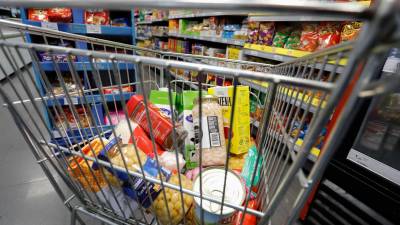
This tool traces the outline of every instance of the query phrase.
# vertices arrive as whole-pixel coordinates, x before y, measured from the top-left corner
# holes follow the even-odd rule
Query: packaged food
[[[85,24],[105,25],[109,25],[110,23],[109,12],[108,10],[98,9],[86,9],[85,12],[84,16]]]
[[[243,217],[243,213],[242,211],[238,211],[238,212],[235,216],[233,221],[232,224],[233,225],[256,225],[257,223],[257,217],[254,215],[250,214],[247,212],[245,216]],[[253,209],[257,209],[257,201],[254,199],[248,201],[248,208]],[[242,217],[244,222],[241,224]]]
[[[275,37],[274,35],[272,46],[277,47],[283,48],[288,39],[292,29],[292,27],[287,25],[288,24],[283,24],[285,25],[278,26],[275,33]]]
[[[106,94],[119,94],[120,92],[119,87],[112,87],[110,88],[103,88],[103,93]],[[133,90],[134,89],[130,86],[125,86],[121,87],[122,91],[123,92],[132,92]]]
[[[348,22],[344,24],[341,33],[341,41],[345,41],[354,40],[358,35],[361,29],[362,23],[360,22]]]
[[[161,145],[164,149],[169,150],[173,150],[174,142],[176,142],[176,146],[182,146],[187,135],[187,133],[182,126],[178,123],[175,124],[176,136],[174,140],[173,125],[170,119],[161,113],[159,109],[155,106],[149,102],[148,103],[147,107],[149,114],[149,118],[147,118],[146,114],[146,108],[144,103],[143,96],[139,95],[135,95],[130,98],[127,104],[127,110],[131,120],[132,120],[141,126],[146,132],[150,137],[150,132],[149,121],[151,127],[152,133],[156,142]]]
[[[93,161],[89,160],[85,160],[84,158],[77,156],[71,156],[68,160],[69,165],[68,170],[71,177],[75,178],[87,191],[94,192],[98,192],[102,188],[107,186],[106,181],[100,170],[91,170],[92,164],[93,166]],[[96,138],[86,145],[81,149],[83,154],[87,156],[94,157],[101,151],[103,146],[100,139]],[[109,142],[103,138],[103,143],[106,144]]]
[[[125,27],[129,26],[129,23],[127,18],[115,18],[111,20],[111,24],[112,26]]]
[[[107,125],[116,125],[120,122],[119,121],[125,120],[125,115],[123,111],[111,111],[109,114],[109,115],[111,119],[111,121],[110,122],[108,116],[104,116],[104,123]]]
[[[202,118],[199,117],[199,107],[200,107],[198,98],[195,100],[192,112],[193,114],[193,119],[195,147],[196,151],[192,158],[199,163],[200,149],[200,142],[201,144],[202,162],[202,166],[210,166],[225,165],[226,153],[223,120],[222,107],[218,103],[218,98],[214,97],[210,95],[205,95],[207,96],[202,97]],[[202,124],[200,125],[200,119]]]
[[[184,215],[190,210],[193,202],[193,197],[187,194],[183,194],[184,209],[184,213],[183,214],[182,201],[182,197],[180,192],[169,188],[165,188],[166,199],[169,207],[166,206],[163,193],[159,194],[153,203],[154,212],[162,225],[170,224],[175,225],[179,224],[183,219]],[[179,175],[182,183],[182,187],[188,190],[192,190],[192,182],[184,176],[179,174],[174,174],[168,182],[175,185],[179,186]],[[168,214],[167,207],[171,216],[171,220],[169,219]]]
[[[225,176],[226,174],[225,197],[225,201],[235,205],[242,205],[244,198],[245,200],[246,191],[243,183],[240,177],[234,172],[229,170],[225,172],[224,168],[212,168],[206,169],[202,172],[202,180],[201,180],[203,192],[214,199],[221,199],[224,187]],[[204,199],[201,206],[200,202],[200,198],[196,197],[194,199],[194,205],[195,215],[194,217],[196,224],[201,224],[201,215],[203,211],[204,224],[231,224],[234,217],[237,211],[236,209],[224,206],[221,214],[221,204],[215,203]],[[200,194],[200,176],[197,176],[193,185],[193,191]]]
[[[248,86],[237,86],[236,94],[235,111],[233,120],[232,135],[231,145],[230,152],[236,154],[241,154],[247,152],[249,148],[250,138],[250,92]],[[228,138],[230,125],[232,105],[233,99],[233,94],[234,86],[226,86],[224,87],[214,87],[208,89],[208,93],[217,97],[218,97],[218,104],[222,107],[223,117],[224,135],[226,139]]]
[[[51,8],[49,9],[48,10],[48,20],[51,22],[59,22],[68,23],[72,22],[72,10],[69,8]]]
[[[340,41],[340,25],[339,23],[327,22],[321,22],[318,32],[318,46],[317,50],[327,48],[334,45],[338,44]]]
[[[285,44],[284,48],[289,49],[298,49],[300,45],[300,41],[301,31],[299,28],[295,28],[290,34]]]
[[[249,43],[256,44],[258,43],[259,29],[259,22],[250,21],[248,24],[248,37],[247,42]]]
[[[257,169],[254,180],[252,186],[251,184],[251,180],[255,169],[257,157],[258,157],[258,153],[255,145],[251,146],[246,157],[241,174],[241,175],[244,179],[246,184],[246,187],[250,189],[251,187],[257,185],[259,181],[261,168],[262,166],[262,157],[259,158],[259,162],[257,168]]]
[[[232,155],[231,156],[229,160],[229,164],[228,168],[233,170],[240,171],[241,171],[244,165],[247,154],[248,153],[242,153],[244,154]]]
[[[196,157],[194,129],[193,126],[193,116],[192,112],[194,101],[199,95],[199,91],[183,91],[179,96],[178,106],[179,116],[179,120],[182,124],[184,129],[189,133],[185,139],[185,148],[183,153],[186,161],[186,169],[190,169],[194,168],[198,166],[198,162]]]
[[[161,179],[165,181],[169,180],[171,176],[171,172],[162,167],[154,160],[148,157],[143,153],[139,151],[136,153],[133,145],[121,145],[121,150],[118,147],[119,138],[114,138],[107,144],[103,150],[99,153],[98,158],[107,161],[111,162],[114,166],[118,166],[124,168],[126,162],[126,168],[130,171],[139,172],[141,173],[140,163],[142,163],[142,167],[146,176],[160,179],[158,172],[160,169],[161,173]],[[151,198],[154,200],[160,193],[162,190],[159,184],[148,182],[147,183],[150,192],[147,192],[146,182],[141,178],[130,175],[124,170],[122,171],[115,168],[106,167],[106,169],[124,183],[123,188],[124,193],[142,205],[143,207],[148,208],[151,204]],[[99,167],[95,162],[92,167],[94,170],[98,170]],[[135,186],[131,186],[132,183]]]
[[[313,52],[318,46],[318,24],[314,23],[304,23],[302,26],[302,30],[300,40],[300,45],[298,49],[304,51]]]
[[[275,23],[273,22],[261,22],[259,28],[259,44],[266,45],[270,46],[272,43],[275,31]]]
[[[147,135],[145,131],[136,123],[130,120],[124,120],[121,120],[115,128],[115,132],[117,136],[121,138],[122,144],[133,144],[134,140],[137,148],[138,148],[149,157],[154,158],[154,154],[153,145],[151,140]],[[164,153],[165,152],[156,142],[156,146],[155,146],[157,154],[160,155]],[[129,123],[133,133],[131,135],[130,131],[129,126],[128,122]],[[115,138],[112,134],[109,139],[114,138]],[[131,137],[133,137],[133,141],[132,139]]]
[[[169,95],[168,88],[161,88],[158,90],[151,90],[149,98],[151,103],[157,107],[158,107],[161,112],[166,116],[172,119],[172,110],[174,110],[174,117],[176,121],[177,119],[177,112],[176,108],[172,109],[171,110],[171,105],[174,106],[176,101],[176,93],[174,92],[170,93],[172,94],[172,103],[170,103],[169,99]]]
[[[28,11],[28,19],[34,21],[42,21],[46,22],[49,21],[48,18],[48,9],[33,8],[29,8]]]
[[[179,171],[181,171],[185,165],[186,162],[185,161],[182,154],[180,153],[164,151],[158,158],[159,162],[162,167],[167,169],[173,173],[177,173],[178,171],[177,163],[180,163],[178,164],[179,168]],[[178,162],[176,159],[176,154],[178,154]]]

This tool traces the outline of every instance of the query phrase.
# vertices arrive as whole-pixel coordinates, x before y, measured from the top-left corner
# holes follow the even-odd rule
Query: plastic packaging
[[[340,24],[331,22],[324,22],[319,26],[318,35],[319,35],[318,40],[318,46],[317,50],[327,48],[334,45],[338,44],[340,41]]]
[[[302,31],[300,39],[300,45],[298,49],[304,51],[313,52],[318,46],[318,25],[314,23],[306,23],[302,25]]]
[[[354,40],[358,35],[361,29],[362,23],[360,22],[349,22],[344,24],[341,33],[341,41],[345,41]]]
[[[257,217],[247,212],[243,219],[243,221],[242,225],[256,225],[257,223]],[[243,212],[242,211],[238,211],[232,223],[232,225],[241,225],[241,221],[243,216]],[[248,203],[248,208],[253,209],[257,209],[257,204],[256,200],[249,200]]]
[[[273,22],[262,22],[260,23],[259,34],[259,44],[271,46],[269,45],[272,45],[273,40],[275,31],[275,23]]]
[[[84,17],[85,21],[86,24],[105,25],[109,25],[110,23],[109,12],[108,10],[98,9],[87,9],[89,10],[85,10],[85,15],[84,13],[85,19]]]
[[[256,44],[258,43],[259,29],[259,22],[252,22],[250,21],[248,25],[248,38],[247,42],[249,43]]]
[[[205,95],[207,96],[202,97],[202,118],[199,117],[199,103],[198,99],[195,100],[193,108],[193,122],[194,126],[195,146],[196,151],[193,159],[199,162],[200,150],[200,143],[201,141],[202,162],[202,166],[208,166],[225,165],[226,153],[223,122],[222,107],[218,103],[218,98],[214,97],[210,95]],[[200,119],[202,124],[200,125]]]
[[[45,21],[43,22],[49,21],[48,18],[48,10],[46,9],[33,8],[29,8],[28,11],[28,19],[34,21]]]
[[[254,178],[253,185],[250,185],[251,181],[254,171],[258,154],[256,147],[253,145],[249,150],[247,155],[245,161],[241,174],[245,181],[246,187],[249,188],[252,186],[257,185],[259,181],[261,168],[262,163],[262,159],[260,156],[259,161],[257,168],[257,171]]]
[[[300,41],[301,31],[299,28],[295,28],[290,34],[285,44],[284,48],[289,49],[298,49],[300,45]]]
[[[277,47],[283,48],[288,39],[291,32],[292,27],[286,25],[277,27],[273,41],[272,46]]]
[[[165,151],[165,152],[161,154],[162,155],[158,157],[160,165],[165,168],[174,173],[176,173],[178,169],[177,166],[176,154],[178,154],[179,166],[179,171],[181,171],[185,165],[186,162],[185,161],[182,154],[181,153],[171,152]]]
[[[48,20],[51,22],[59,22],[68,23],[72,22],[72,10],[69,8],[51,8],[49,9],[48,10]]]
[[[139,95],[135,95],[130,98],[127,104],[127,110],[131,120],[135,122],[141,126],[146,132],[150,137],[150,129],[148,120],[150,119],[150,123],[154,137],[155,141],[162,146],[165,150],[173,150],[174,144],[173,146],[175,140],[177,145],[178,146],[182,146],[187,135],[187,133],[180,124],[176,123],[175,125],[176,131],[176,137],[174,141],[173,126],[173,125],[170,119],[161,113],[159,109],[152,104],[148,102],[149,118],[147,118],[146,108],[144,103],[143,96]]]

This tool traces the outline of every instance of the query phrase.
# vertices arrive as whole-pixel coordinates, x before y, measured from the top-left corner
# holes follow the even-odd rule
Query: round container
[[[200,206],[200,198],[195,196],[195,220],[197,224],[201,224],[201,211],[204,211],[204,223],[208,225],[219,224],[231,224],[236,211],[236,209],[224,206],[221,216],[221,205],[207,200],[203,199],[202,204],[202,210]],[[224,183],[225,172],[224,168],[212,168],[202,171],[202,184],[203,194],[218,200],[222,200],[223,187]],[[242,205],[245,198],[246,191],[243,183],[239,176],[232,171],[228,170],[226,179],[225,194],[224,202],[230,203],[236,205]],[[200,176],[197,176],[193,185],[193,191],[200,193]]]

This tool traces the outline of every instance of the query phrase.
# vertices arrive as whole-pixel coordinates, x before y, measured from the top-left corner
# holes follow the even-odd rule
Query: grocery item
[[[238,206],[242,205],[246,193],[244,185],[239,176],[228,169],[226,176],[226,185],[224,191],[225,170],[222,168],[212,168],[206,169],[202,172],[202,194],[216,200],[222,201],[222,193],[225,192],[224,202],[228,202]],[[232,223],[236,210],[227,206],[224,206],[221,215],[221,204],[216,203],[203,199],[201,209],[200,202],[200,198],[195,197],[195,220],[196,224],[201,224],[201,213],[203,213],[204,224],[212,225],[217,224],[228,224]],[[200,176],[197,176],[193,185],[193,191],[200,193]]]
[[[108,10],[98,9],[88,9],[86,10],[85,11],[84,18],[85,24],[106,25],[109,25],[110,23],[109,11]]]
[[[313,51],[318,47],[318,24],[314,23],[306,23],[302,25],[302,30],[300,40],[299,50],[312,52]]]
[[[48,20],[51,22],[59,22],[68,23],[72,22],[72,9],[68,8],[51,8],[49,9],[48,10]]]
[[[250,92],[248,86],[237,86],[234,118],[233,119],[232,136],[230,152],[236,154],[241,154],[247,152],[249,147],[250,139]],[[218,97],[218,104],[222,107],[223,117],[223,124],[224,128],[225,138],[228,138],[230,125],[232,105],[233,99],[233,94],[234,86],[226,86],[224,87],[214,87],[208,89],[208,93],[217,97]]]
[[[179,120],[182,124],[184,129],[189,133],[185,139],[185,148],[183,153],[186,161],[186,169],[190,169],[194,168],[198,166],[198,162],[196,158],[194,158],[196,154],[195,145],[195,141],[193,123],[193,117],[192,112],[194,101],[199,95],[198,91],[183,91],[179,96],[178,106],[179,116]]]
[[[283,48],[288,39],[292,29],[292,27],[287,25],[288,24],[283,24],[285,25],[278,26],[276,30],[275,35],[272,42],[272,46],[277,47]]]
[[[199,162],[200,153],[202,153],[202,166],[206,166],[221,165],[225,164],[226,153],[225,144],[222,109],[218,102],[218,98],[214,97],[210,95],[205,95],[207,96],[202,97],[202,118],[199,117],[199,98],[195,99],[193,109],[192,111],[193,115],[194,137],[195,143],[195,147],[196,151],[192,157],[193,161]],[[201,143],[201,150],[200,147],[200,141]],[[200,125],[200,119],[202,124]]]
[[[129,26],[129,23],[127,18],[115,18],[111,20],[111,25],[113,26],[124,27]]]
[[[170,103],[169,98],[168,88],[161,88],[158,90],[151,90],[149,98],[150,102],[154,105],[159,108],[159,109],[163,114],[171,119],[172,119],[172,110],[174,110],[175,121],[176,119],[177,121],[177,113],[175,108],[171,110],[171,105],[173,106],[175,105],[176,97],[176,93],[174,92],[170,93],[172,94],[172,103]]]
[[[171,120],[167,117],[160,113],[159,109],[149,102],[148,103],[147,107],[149,115],[149,118],[147,118],[146,113],[146,108],[144,103],[143,96],[139,95],[133,95],[127,103],[127,110],[131,120],[132,120],[141,126],[146,132],[150,137],[150,131],[149,122],[150,124],[152,133],[156,142],[161,145],[164,149],[169,150],[173,150],[174,142],[176,142],[177,146],[181,146],[184,142],[187,135],[187,133],[180,124],[176,123],[175,125],[176,131],[176,137],[174,137],[173,130],[173,126]]]
[[[294,28],[294,29],[290,34],[285,44],[284,48],[289,49],[298,49],[300,45],[300,40],[301,32],[300,28]]]
[[[341,33],[341,41],[345,41],[354,40],[358,35],[361,29],[362,23],[360,22],[348,22],[344,24]]]
[[[124,120],[125,120],[125,115],[123,111],[122,110],[118,111],[111,111],[109,114],[109,115],[111,119],[111,121],[110,122],[108,116],[104,116],[104,121],[106,125],[115,125],[119,123],[119,121]]]
[[[165,188],[165,191],[168,208],[171,217],[170,221],[168,215],[167,207],[164,200],[165,199],[163,194],[159,194],[153,203],[154,212],[162,225],[170,224],[175,225],[179,224],[183,219],[184,214],[183,213],[181,193],[179,191],[168,188]],[[179,174],[175,174],[170,178],[169,183],[179,186],[179,175],[182,183],[182,187],[188,190],[192,190],[192,182],[184,176]],[[193,197],[187,194],[183,194],[183,198],[185,214],[190,210],[193,202]]]
[[[248,37],[247,42],[249,43],[256,44],[258,43],[259,35],[259,26],[260,26],[259,22],[250,21],[248,24]]]
[[[340,28],[341,28],[339,23],[327,22],[321,22],[318,32],[318,46],[317,50],[327,48],[337,44],[340,42]]]
[[[47,9],[33,8],[29,8],[28,11],[28,19],[34,21],[48,21],[48,11]]]
[[[273,22],[261,22],[259,26],[259,35],[258,42],[259,44],[268,45],[272,45],[272,43],[275,31],[275,23]]]
[[[185,165],[186,162],[185,161],[182,154],[180,153],[164,151],[158,158],[159,162],[161,166],[167,169],[173,173],[177,173],[178,171],[177,163],[179,163],[178,165],[179,167],[179,171],[181,171]],[[177,162],[176,158],[176,154],[178,154],[178,162]]]
[[[200,171],[200,167],[197,167],[193,169],[187,171],[185,175],[188,179],[192,180],[196,180],[195,179],[199,173]]]
[[[115,166],[125,168],[125,163],[128,170],[137,172],[141,171],[140,163],[142,163],[143,172],[149,177],[160,178],[158,171],[160,169],[163,180],[168,181],[171,176],[171,172],[158,165],[156,161],[148,157],[143,153],[139,151],[136,153],[133,145],[121,145],[120,150],[118,147],[119,138],[114,138],[107,144],[103,150],[99,153],[98,158],[106,161],[110,161]],[[150,194],[147,192],[146,183],[143,179],[130,175],[123,169],[122,171],[115,168],[107,167],[106,169],[115,176],[122,181],[125,182],[123,188],[124,192],[147,209],[151,204],[150,195],[152,199],[156,198],[162,190],[158,184],[147,182]],[[94,170],[98,170],[98,166],[95,162],[92,167]],[[129,184],[135,185],[133,187]]]
[[[77,156],[71,156],[68,160],[69,165],[68,170],[70,176],[76,179],[87,191],[94,192],[98,192],[99,190],[107,185],[106,181],[102,174],[100,170],[96,170],[90,171],[94,161],[87,160],[87,164],[84,158]],[[87,156],[94,157],[93,153],[98,154],[102,149],[102,144],[100,139],[96,138],[86,145],[81,149],[83,154]],[[109,142],[103,138],[103,143],[106,144]]]
[[[259,162],[257,166],[257,171],[254,178],[253,185],[250,185],[251,181],[255,168],[258,155],[258,153],[255,145],[254,145],[252,146],[251,146],[245,159],[245,160],[241,174],[241,175],[245,181],[246,187],[249,188],[258,184],[260,176],[260,174],[262,163],[262,159],[260,156],[259,161]]]
[[[243,217],[243,213],[244,212],[240,211],[235,215],[234,221],[233,219],[232,225],[257,225],[257,217],[254,215],[250,214],[247,212],[245,216]],[[248,208],[253,209],[257,209],[257,203],[255,199],[253,200],[249,200],[248,203]],[[242,217],[244,222],[241,224]]]
[[[124,120],[121,120],[115,128],[115,132],[117,136],[121,138],[122,144],[132,144],[134,139],[137,148],[143,152],[148,156],[152,158],[154,158],[154,154],[153,145],[151,140],[147,135],[145,131],[136,123],[130,120]],[[156,142],[156,151],[159,156],[165,152]],[[129,123],[133,133],[131,135],[130,131],[129,126],[128,122]],[[113,134],[112,136],[111,134],[110,138],[114,138]],[[133,137],[133,141],[131,138],[129,137]]]
[[[106,94],[119,94],[120,92],[120,91],[119,87],[113,87],[109,88],[103,88],[103,93]],[[130,86],[123,86],[121,88],[123,93],[124,92],[132,92],[133,90],[134,89]]]
[[[244,165],[247,154],[248,153],[242,153],[244,154],[232,155],[231,155],[229,160],[229,164],[228,168],[233,170],[240,171],[241,171]]]

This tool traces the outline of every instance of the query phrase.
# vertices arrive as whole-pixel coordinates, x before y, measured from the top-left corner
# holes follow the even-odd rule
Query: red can
[[[151,138],[150,132],[149,121],[150,119],[150,125],[156,142],[166,150],[172,150],[173,144],[174,143],[173,126],[172,121],[167,117],[163,115],[157,107],[148,102],[149,118],[146,115],[146,108],[144,103],[143,96],[139,95],[135,95],[130,98],[127,104],[127,109],[129,117],[146,131],[146,132]],[[177,146],[182,146],[187,135],[187,133],[182,126],[176,123],[175,127],[176,129],[176,138]]]

